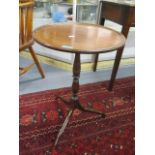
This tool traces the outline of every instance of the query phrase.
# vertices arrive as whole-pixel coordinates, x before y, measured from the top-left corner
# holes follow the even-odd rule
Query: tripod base
[[[67,101],[63,98],[59,96],[55,96],[57,101],[57,99],[59,99],[63,101],[67,106],[71,107],[66,117],[64,122],[63,122],[62,126],[57,135],[54,145],[52,150],[54,150],[57,145],[58,142],[60,137],[63,133],[65,129],[66,128],[71,116],[72,116],[73,113],[75,109],[78,109],[84,112],[89,112],[99,114],[101,115],[101,117],[105,118],[105,113],[102,112],[95,109],[91,108],[84,107],[84,106],[80,104],[79,100],[75,100],[71,99],[71,101]]]
[[[78,99],[77,101],[71,100],[70,102],[65,100],[64,98],[59,96],[55,96],[57,101],[57,99],[59,99],[63,101],[67,106],[71,106],[73,110],[78,109],[84,112],[89,112],[99,114],[104,118],[105,118],[105,113],[102,112],[98,110],[92,108],[84,107],[79,101]]]

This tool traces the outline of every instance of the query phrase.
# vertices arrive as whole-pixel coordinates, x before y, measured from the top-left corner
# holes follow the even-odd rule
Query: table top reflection
[[[40,44],[51,49],[54,49],[67,52],[74,53],[82,53],[87,54],[102,53],[110,51],[115,50],[123,46],[125,42],[125,39],[123,35],[118,32],[102,26],[92,24],[88,24],[68,23],[60,23],[62,24],[58,24],[48,25],[42,26],[36,29],[35,30],[33,34],[34,40]]]

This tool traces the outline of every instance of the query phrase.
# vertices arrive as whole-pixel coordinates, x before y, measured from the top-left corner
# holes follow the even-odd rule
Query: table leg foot
[[[56,95],[55,94],[55,99],[58,100],[59,99],[64,102],[67,106],[71,105],[69,101],[65,100],[63,97]]]
[[[99,114],[104,118],[105,118],[105,113],[102,112],[98,110],[92,108],[86,107],[85,108],[82,104],[78,103],[78,109],[82,110],[81,111],[94,113]]]
[[[74,110],[73,108],[71,109],[70,110],[67,115],[64,122],[63,122],[62,126],[59,131],[57,135],[56,139],[54,143],[54,145],[52,150],[54,150],[59,140],[59,139],[64,132],[70,119],[70,117],[71,117]]]

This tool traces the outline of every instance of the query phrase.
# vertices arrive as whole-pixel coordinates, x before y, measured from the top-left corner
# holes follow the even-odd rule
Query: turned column
[[[79,90],[79,80],[81,68],[80,59],[80,55],[81,54],[77,53],[76,52],[73,66],[73,76],[72,91],[72,98],[71,98],[73,102],[75,105],[76,107],[79,102],[78,92]]]

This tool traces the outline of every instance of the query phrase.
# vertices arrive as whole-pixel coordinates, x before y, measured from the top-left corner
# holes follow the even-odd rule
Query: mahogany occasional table
[[[69,106],[71,107],[69,112],[57,136],[56,140],[54,144],[54,148],[57,145],[59,138],[64,131],[74,110],[76,109],[80,109],[81,111],[94,113],[99,114],[103,117],[105,117],[105,114],[103,112],[90,108],[85,107],[80,103],[78,95],[79,87],[79,81],[81,65],[80,64],[80,54],[93,54],[104,53],[119,49],[119,48],[123,47],[125,43],[125,39],[123,35],[118,32],[115,31],[105,27],[97,25],[86,24],[70,23],[62,23],[64,24],[59,24],[47,25],[37,28],[34,32],[33,36],[36,42],[42,45],[51,49],[55,49],[64,52],[74,53],[75,57],[73,67],[73,75],[72,92],[72,96],[70,100],[71,101],[67,101],[60,96],[56,96],[56,99],[60,99]]]

